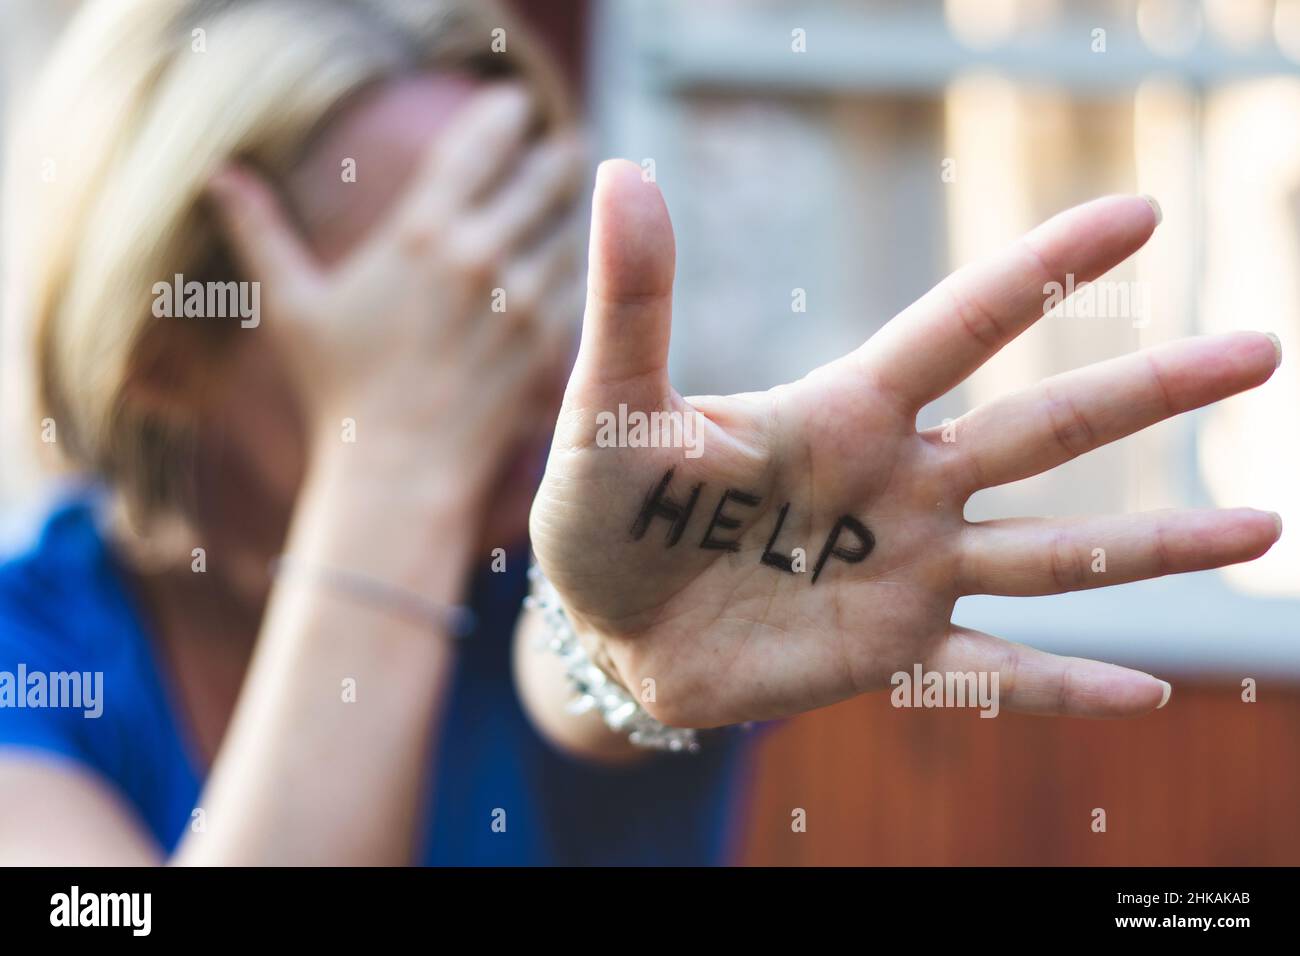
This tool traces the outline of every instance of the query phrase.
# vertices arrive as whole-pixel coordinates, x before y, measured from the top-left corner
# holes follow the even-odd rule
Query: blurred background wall
[[[849,702],[790,722],[764,740],[738,858],[747,863],[997,864],[1001,863],[1300,864],[1300,345],[1300,0],[599,0],[534,3],[515,4],[551,44],[588,104],[597,152],[641,161],[664,189],[678,234],[678,276],[672,369],[684,394],[759,389],[794,378],[852,348],[951,269],[1002,244],[1063,207],[1109,191],[1149,192],[1160,200],[1166,220],[1146,249],[1107,278],[1133,294],[1128,306],[1103,316],[1049,315],[959,390],[923,412],[920,425],[936,425],[987,399],[1062,370],[1188,334],[1254,327],[1279,333],[1289,360],[1265,388],[1095,452],[1050,474],[979,495],[967,512],[971,518],[1030,513],[1081,514],[1181,506],[1250,504],[1278,510],[1291,530],[1266,558],[1241,568],[1047,599],[963,599],[957,621],[1052,650],[1128,663],[1174,681],[1173,703],[1153,717],[1121,724],[892,710],[883,695]],[[11,106],[75,0],[5,0],[0,6],[4,93]],[[13,501],[30,482],[17,461],[5,461],[3,495]],[[0,379],[5,408],[17,407],[15,378]],[[1107,809],[1108,832],[1091,832],[1092,809]],[[792,832],[793,810],[807,811],[807,832]],[[1257,682],[1257,702],[1242,701],[1242,681]]]

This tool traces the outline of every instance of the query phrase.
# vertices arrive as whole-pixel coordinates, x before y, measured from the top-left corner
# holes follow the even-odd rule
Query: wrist
[[[556,601],[569,623],[577,640],[594,665],[600,669],[613,684],[631,693],[629,682],[622,676],[608,651],[607,640],[601,632],[569,608],[556,591]]]
[[[546,645],[563,661],[565,673],[576,696],[569,712],[597,711],[609,729],[619,734],[627,734],[631,743],[639,747],[677,751],[695,751],[699,747],[694,729],[667,726],[651,714],[618,675],[604,651],[604,642],[598,632],[574,621],[555,588],[535,564],[530,570],[532,590],[525,606],[540,618],[539,626]],[[606,661],[603,667],[588,648],[595,645]]]
[[[400,468],[396,460],[376,461],[369,452],[354,448],[314,456],[302,488],[286,548],[288,554],[388,581],[395,586],[417,590],[434,600],[458,604],[467,585],[478,528],[470,493],[428,471],[427,461]]]
[[[608,642],[604,633],[572,606],[548,577],[539,563],[534,563],[529,572],[530,592],[529,611],[539,617],[543,617],[542,604],[554,609],[552,624],[562,619],[564,627],[592,664],[604,672],[611,683],[628,692],[629,686],[608,652]]]

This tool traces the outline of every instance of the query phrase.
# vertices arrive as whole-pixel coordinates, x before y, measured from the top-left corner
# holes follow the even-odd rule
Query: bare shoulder
[[[72,761],[16,748],[0,748],[0,866],[104,865],[152,865],[161,862],[162,853],[121,795],[97,773]]]

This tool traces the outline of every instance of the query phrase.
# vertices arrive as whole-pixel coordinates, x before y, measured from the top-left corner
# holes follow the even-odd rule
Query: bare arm
[[[393,500],[397,482],[371,486],[351,463],[323,467],[307,488],[285,551],[307,571],[284,575],[273,597],[239,704],[199,804],[205,811],[206,829],[186,834],[173,861],[198,864],[301,863],[408,863],[423,797],[422,789],[454,652],[451,637],[382,607],[322,586],[310,578],[311,567],[347,569],[448,605],[461,601],[472,536],[461,501],[425,495],[409,501]],[[355,689],[351,702],[344,702],[344,681]]]
[[[560,658],[538,645],[550,637],[544,622],[536,611],[526,610],[520,615],[514,638],[513,658],[516,687],[525,710],[535,728],[550,744],[572,756],[601,763],[618,764],[636,763],[645,758],[649,751],[633,746],[624,735],[613,733],[595,711],[575,715],[566,709],[574,695]]]
[[[165,855],[120,794],[97,774],[72,760],[40,758],[23,749],[0,750],[0,866],[143,866],[161,863]]]
[[[184,864],[376,864],[408,862],[413,845],[425,776],[453,652],[451,639],[375,605],[328,589],[304,578],[285,577],[275,591],[233,719],[197,807],[203,810],[204,828],[187,830],[169,862]],[[402,503],[374,495],[369,476],[352,474],[353,465],[330,463],[316,469],[297,513],[287,552],[304,566],[361,569],[369,576],[447,603],[457,603],[463,587],[471,538],[454,500],[442,502],[431,496]],[[162,862],[165,855],[110,786],[71,762],[42,760],[15,749],[0,760],[0,862],[8,864],[148,864]],[[343,681],[355,681],[355,702],[344,701]]]
[[[346,261],[326,268],[296,235],[270,189],[248,170],[230,170],[213,184],[218,211],[245,273],[262,281],[267,333],[278,338],[309,423],[312,454],[285,550],[290,566],[274,588],[239,700],[198,805],[204,812],[205,828],[187,831],[169,862],[185,864],[370,864],[410,861],[430,758],[454,651],[447,635],[383,602],[332,586],[313,571],[338,570],[369,578],[381,594],[396,589],[437,604],[461,604],[488,487],[514,436],[504,427],[525,400],[540,357],[555,353],[562,329],[541,326],[515,311],[509,325],[491,311],[492,289],[501,279],[481,263],[509,257],[537,218],[566,196],[554,159],[504,169],[531,127],[531,106],[520,90],[495,90],[476,99],[442,135],[396,208]],[[0,862],[155,863],[166,858],[108,783],[68,762],[48,762],[14,751],[0,757]],[[537,155],[563,158],[571,150],[564,143],[542,142]],[[356,443],[340,442],[340,422],[355,421]],[[344,700],[344,681],[355,682],[355,703]],[[504,185],[484,197],[482,187],[500,178]],[[27,837],[32,832],[56,836],[50,844]]]

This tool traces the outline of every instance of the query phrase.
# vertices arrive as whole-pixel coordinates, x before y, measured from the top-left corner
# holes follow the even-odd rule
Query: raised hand
[[[289,221],[270,186],[248,168],[232,167],[215,178],[211,189],[229,241],[246,274],[262,282],[268,329],[298,387],[310,429],[336,435],[342,418],[354,419],[371,456],[387,457],[440,493],[452,486],[465,497],[483,496],[510,443],[537,382],[568,360],[573,316],[575,195],[583,169],[577,141],[561,130],[534,144],[528,141],[537,118],[529,95],[517,86],[501,85],[478,93],[441,131],[399,195],[363,240],[336,261],[323,262]],[[509,296],[494,309],[494,294]]]
[[[1091,281],[1137,251],[1158,224],[1155,210],[1140,197],[1105,197],[1058,215],[994,258],[958,271],[907,309],[857,350],[793,382],[762,393],[682,398],[666,375],[675,251],[672,230],[661,196],[630,162],[610,162],[597,175],[583,338],[531,523],[533,549],[583,638],[615,678],[639,694],[645,680],[655,681],[650,713],[670,725],[702,727],[788,715],[885,687],[897,671],[997,672],[1002,707],[1042,714],[1129,717],[1164,705],[1170,686],[1147,674],[1101,662],[1056,656],[951,625],[954,602],[964,594],[1036,595],[1103,586],[1251,560],[1265,552],[1281,533],[1277,515],[1248,509],[1167,512],[1094,518],[967,522],[962,509],[974,491],[1034,475],[1170,416],[1225,398],[1268,380],[1281,358],[1275,339],[1256,332],[1176,342],[1070,372],[976,409],[955,423],[957,441],[915,427],[918,409],[954,387],[1042,315],[1046,282]],[[619,447],[609,426],[623,407],[680,427],[681,447]],[[1106,548],[1106,570],[1093,573],[1092,552]]]

